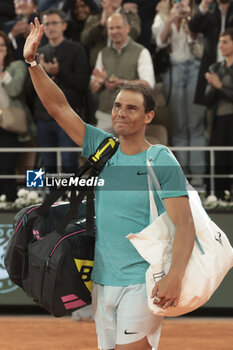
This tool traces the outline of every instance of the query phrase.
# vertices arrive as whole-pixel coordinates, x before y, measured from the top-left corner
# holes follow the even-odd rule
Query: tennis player
[[[148,265],[125,237],[131,232],[135,233],[139,232],[149,224],[149,215],[150,211],[146,171],[146,159],[147,151],[151,146],[145,138],[145,129],[154,117],[154,111],[155,105],[153,96],[148,88],[143,85],[124,85],[117,94],[112,111],[112,122],[115,133],[119,136],[120,146],[112,158],[108,161],[101,175],[109,188],[96,191],[95,196],[95,207],[97,230],[95,253],[95,262],[92,274],[94,285],[92,297],[93,303],[93,314],[96,324],[99,349],[108,350],[146,350],[157,349],[159,342],[162,318],[152,314],[148,308],[145,284],[145,275]],[[195,237],[195,232],[186,189],[185,178],[182,171],[174,159],[165,148],[161,147],[160,151],[154,160],[153,165],[162,188],[164,207],[155,199],[160,214],[166,210],[175,228],[172,262],[169,272],[160,281],[156,283],[151,296],[159,307],[164,308],[176,306],[179,302],[182,280],[193,248]],[[71,108],[62,92],[46,74],[36,58],[36,54],[43,32],[43,27],[36,18],[35,23],[31,25],[31,32],[26,41],[24,49],[24,57],[29,66],[30,75],[38,96],[49,113],[74,141],[78,145],[83,147],[83,156],[88,157],[108,134],[99,129],[84,123],[80,117]]]

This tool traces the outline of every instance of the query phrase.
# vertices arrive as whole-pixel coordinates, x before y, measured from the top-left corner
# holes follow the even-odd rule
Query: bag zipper
[[[24,214],[18,225],[15,230],[15,234],[17,232],[22,224],[25,226],[27,222],[27,215],[39,207],[40,206],[36,206],[36,207],[31,208],[29,211]]]
[[[17,232],[21,225],[22,225],[23,223],[24,227],[27,222],[27,215],[29,214],[36,209],[40,207],[40,205],[39,205],[37,206],[36,206],[32,208],[27,212],[24,214],[17,227],[15,231],[16,232]],[[53,208],[53,206],[57,206],[62,202],[55,202],[52,206]]]
[[[62,242],[67,238],[79,233],[84,232],[87,230],[85,229],[81,229],[83,230],[76,231],[72,233],[68,234],[67,235],[62,237],[56,244],[52,250],[49,255],[46,259],[45,267],[45,271],[48,271],[49,267],[49,264],[52,257],[54,253],[57,248],[61,243]]]

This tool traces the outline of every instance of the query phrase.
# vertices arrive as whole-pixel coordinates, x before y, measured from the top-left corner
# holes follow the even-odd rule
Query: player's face
[[[112,122],[114,130],[118,136],[129,136],[139,134],[144,134],[146,125],[150,123],[154,116],[154,112],[145,113],[144,100],[142,93],[126,90],[122,90],[117,96],[114,103],[112,111]]]

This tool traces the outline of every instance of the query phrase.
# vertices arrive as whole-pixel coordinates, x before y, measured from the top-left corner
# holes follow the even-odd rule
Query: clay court
[[[51,316],[5,316],[0,318],[0,349],[5,350],[96,350],[97,348],[95,333],[95,326],[93,322],[73,321],[70,317],[60,318],[55,318]],[[164,321],[159,350],[233,350],[233,318],[178,318],[174,319],[167,319]]]

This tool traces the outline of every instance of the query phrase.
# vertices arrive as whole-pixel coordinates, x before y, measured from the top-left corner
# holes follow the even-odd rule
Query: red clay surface
[[[94,322],[74,321],[70,318],[55,318],[51,316],[32,316],[34,317],[22,316],[7,317],[0,317],[0,350],[96,350],[97,346],[95,332],[95,327]],[[225,319],[202,319],[179,318],[175,319],[165,319],[163,326],[159,350],[233,350],[233,318]]]

